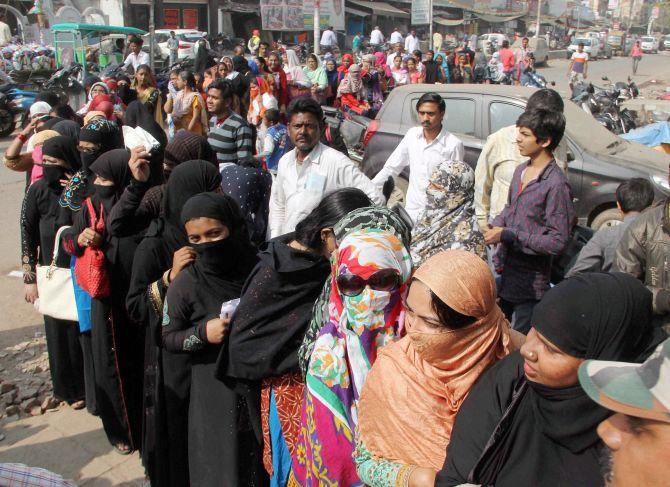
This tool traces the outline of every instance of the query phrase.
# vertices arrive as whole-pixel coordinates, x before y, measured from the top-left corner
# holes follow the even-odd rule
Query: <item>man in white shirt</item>
[[[370,43],[371,47],[375,49],[380,46],[384,44],[384,36],[379,27],[380,26],[375,26],[371,33],[370,38]]]
[[[289,136],[295,148],[284,155],[279,161],[276,178],[272,186],[269,213],[270,239],[293,231],[298,223],[317,206],[325,194],[340,188],[353,187],[362,190],[377,204],[384,204],[384,197],[374,184],[344,155],[320,142],[324,121],[323,112],[319,104],[311,98],[298,98],[290,104],[288,111],[288,128]]]
[[[136,37],[131,39],[129,47],[131,51],[127,57],[124,63],[124,67],[132,66],[135,73],[140,65],[150,65],[150,57],[148,53],[142,51],[143,39]]]
[[[445,102],[438,93],[425,93],[418,101],[416,107],[422,127],[414,127],[409,130],[387,161],[382,169],[372,181],[381,189],[389,177],[397,177],[408,165],[410,170],[405,209],[415,223],[427,205],[426,191],[429,185],[429,178],[440,163],[447,161],[464,161],[464,149],[462,141],[448,132],[443,124],[445,113]]]
[[[416,30],[412,30],[405,39],[405,52],[411,53],[417,50],[420,50],[420,43],[415,31]]]
[[[392,33],[390,37],[390,43],[392,44],[403,43],[403,36],[398,27],[396,27]]]
[[[403,47],[402,43],[397,43],[393,45],[393,49],[391,53],[387,56],[387,64],[390,68],[394,66],[393,61],[395,57],[399,55],[402,57],[403,51]]]
[[[332,49],[338,45],[337,37],[333,30],[333,26],[329,26],[326,30],[324,30],[321,37],[320,44],[321,52],[325,53],[328,52],[332,52]]]

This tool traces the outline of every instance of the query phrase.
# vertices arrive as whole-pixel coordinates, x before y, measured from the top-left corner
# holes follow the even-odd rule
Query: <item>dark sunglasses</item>
[[[345,273],[338,275],[336,282],[340,293],[346,296],[356,296],[362,293],[366,286],[378,291],[392,291],[396,289],[400,286],[400,276],[398,271],[391,269],[383,269],[374,273],[366,280],[357,275]]]

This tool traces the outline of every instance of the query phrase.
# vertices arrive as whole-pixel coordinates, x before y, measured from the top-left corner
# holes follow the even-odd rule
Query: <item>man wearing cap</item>
[[[598,434],[610,451],[603,468],[606,484],[611,487],[625,487],[634,486],[657,487],[670,485],[670,339],[666,339],[643,364],[587,360],[580,366],[578,375],[582,388],[595,402],[616,413],[598,426]]]

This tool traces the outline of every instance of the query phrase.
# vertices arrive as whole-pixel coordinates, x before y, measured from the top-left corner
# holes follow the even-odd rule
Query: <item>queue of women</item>
[[[474,215],[472,170],[464,163],[447,162],[432,176],[427,209],[413,230],[394,210],[376,205],[359,189],[345,188],[326,195],[292,233],[258,244],[234,186],[223,185],[215,154],[205,138],[208,122],[199,83],[222,76],[236,88],[238,112],[259,125],[270,104],[290,117],[290,99],[305,95],[363,112],[377,110],[386,89],[381,81],[412,82],[417,64],[396,58],[391,69],[377,55],[358,66],[348,54],[338,63],[311,57],[303,69],[292,51],[257,62],[258,74],[250,76],[249,62],[239,55],[207,68],[207,77],[177,72],[165,104],[148,67],[139,67],[133,81],[123,76],[111,81],[90,83],[90,100],[79,112],[38,101],[31,111],[32,121],[5,153],[5,165],[27,173],[27,188],[20,218],[25,297],[31,304],[38,299],[37,266],[73,267],[94,250],[105,256],[97,276],[109,283],[87,294],[76,279],[78,322],[44,316],[54,394],[72,406],[99,416],[110,444],[122,455],[138,449],[148,478],[153,486],[337,486],[528,485],[603,485],[597,459],[602,446],[595,428],[609,413],[588,398],[577,382],[577,368],[585,359],[642,362],[664,337],[651,326],[651,295],[637,279],[621,274],[588,274],[568,279],[549,291],[533,312],[534,327],[526,337],[512,330],[497,304],[496,288]],[[120,125],[143,128],[159,142],[157,150],[126,149]],[[174,133],[170,141],[165,133],[163,111],[171,115]]]

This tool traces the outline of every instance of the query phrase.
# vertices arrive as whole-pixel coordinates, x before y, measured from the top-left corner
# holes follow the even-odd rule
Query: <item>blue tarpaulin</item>
[[[670,144],[670,122],[657,122],[632,131],[626,134],[619,135],[623,138],[627,140],[636,142],[649,147],[655,147],[660,145],[663,143]]]

